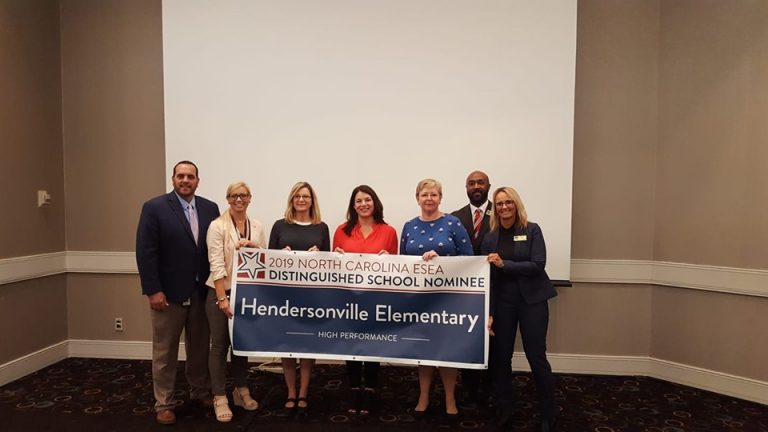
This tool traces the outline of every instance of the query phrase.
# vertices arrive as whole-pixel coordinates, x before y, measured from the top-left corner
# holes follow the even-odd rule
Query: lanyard
[[[234,227],[240,239],[246,239],[250,241],[251,239],[251,229],[249,220],[246,216],[245,223],[245,234],[241,234],[239,230],[237,228],[234,218],[232,218],[232,222]]]

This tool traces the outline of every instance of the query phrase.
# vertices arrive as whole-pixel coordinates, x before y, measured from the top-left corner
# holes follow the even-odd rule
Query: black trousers
[[[493,328],[495,335],[491,340],[492,373],[496,400],[501,408],[510,407],[514,399],[514,389],[511,365],[511,361],[514,350],[517,329],[519,324],[524,350],[531,368],[540,404],[542,419],[553,419],[557,410],[554,398],[554,378],[552,374],[551,367],[546,357],[546,337],[548,326],[549,313],[547,301],[529,305],[524,302],[520,296],[519,301],[512,303],[501,303],[496,305],[493,317]]]
[[[487,393],[490,379],[488,370],[476,369],[463,369],[460,371],[462,380],[462,387],[472,402],[484,402],[476,399],[484,395],[487,400]],[[489,359],[489,369],[491,362],[489,357]]]
[[[380,364],[379,362],[361,361],[347,361],[346,366],[349,379],[349,386],[352,388],[361,387],[364,379],[365,387],[377,389],[379,385],[379,376]]]

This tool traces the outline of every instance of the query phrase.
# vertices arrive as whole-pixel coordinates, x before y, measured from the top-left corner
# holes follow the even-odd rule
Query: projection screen
[[[552,279],[569,280],[570,265],[572,156],[576,33],[576,0],[260,0],[163,0],[163,30],[166,164],[169,191],[172,164],[186,158],[199,164],[201,182],[197,193],[218,202],[222,210],[226,208],[225,189],[233,181],[244,180],[254,189],[249,214],[263,222],[268,236],[272,223],[283,216],[290,187],[299,180],[308,181],[316,188],[323,218],[332,232],[344,219],[350,192],[358,183],[373,186],[384,203],[386,220],[400,232],[405,221],[420,214],[414,194],[417,181],[432,176],[443,184],[442,211],[450,212],[468,203],[463,182],[470,171],[480,169],[489,174],[492,187],[513,186],[522,195],[530,220],[540,223],[548,246],[547,270]]]

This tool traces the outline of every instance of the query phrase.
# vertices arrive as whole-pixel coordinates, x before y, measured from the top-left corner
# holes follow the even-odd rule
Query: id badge
[[[189,298],[185,300],[182,304],[182,306],[190,306],[191,304],[191,298],[190,300]]]

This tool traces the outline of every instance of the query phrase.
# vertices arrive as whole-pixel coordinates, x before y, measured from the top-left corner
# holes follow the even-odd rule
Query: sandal
[[[296,409],[297,415],[305,415],[308,409],[308,401],[306,397],[299,397],[296,401]],[[304,405],[302,407],[301,404],[303,401]]]
[[[291,412],[295,410],[297,406],[297,399],[295,398],[287,398],[284,404],[284,409],[288,411],[289,412]]]
[[[236,388],[233,392],[234,405],[239,406],[248,411],[252,411],[257,410],[259,406],[258,402],[253,399],[250,394],[248,387],[242,387]]]
[[[226,396],[214,396],[213,405],[214,411],[217,421],[222,422],[231,422],[233,415],[228,405],[228,400]]]

